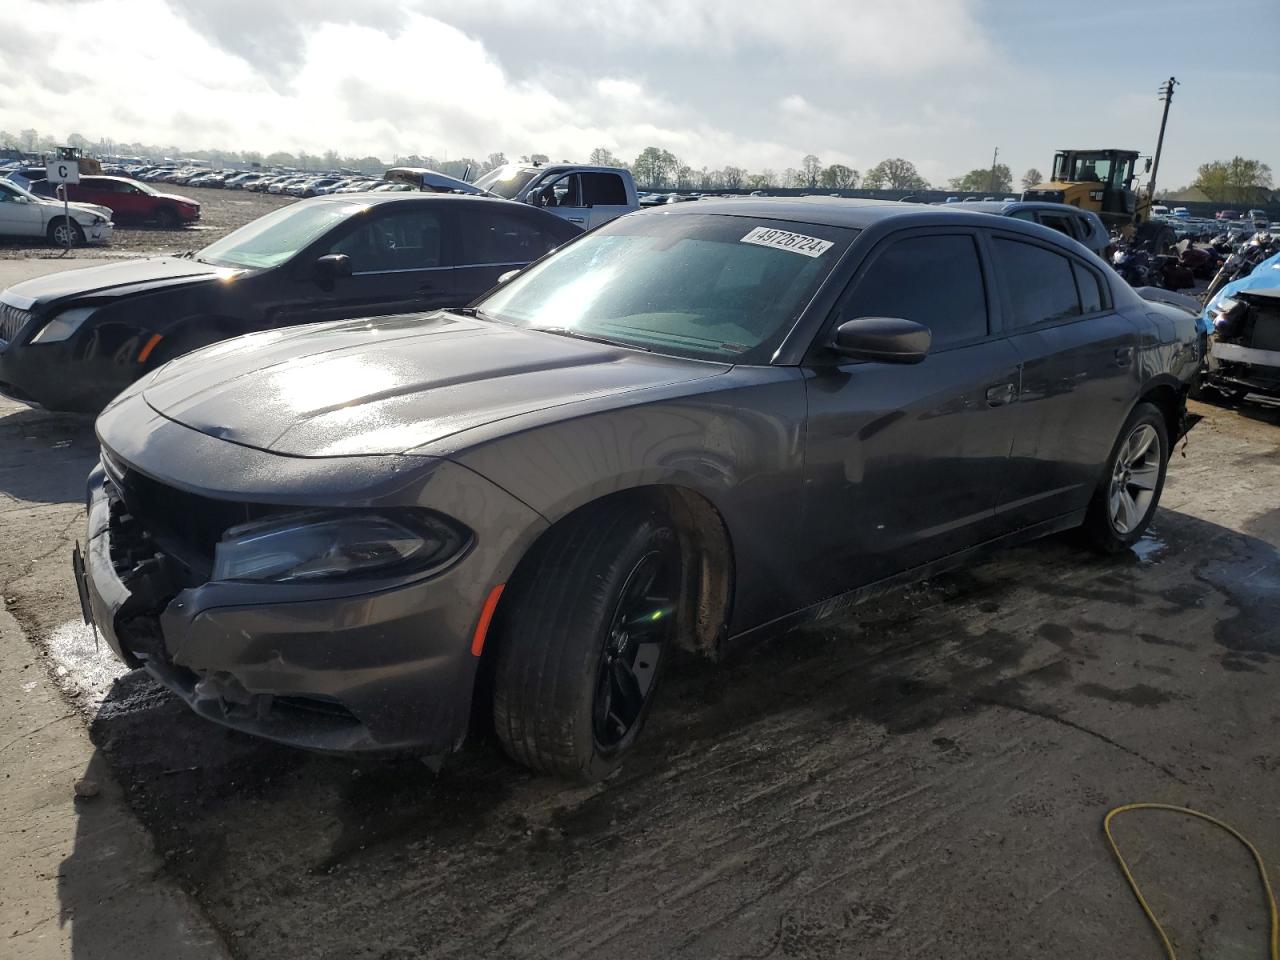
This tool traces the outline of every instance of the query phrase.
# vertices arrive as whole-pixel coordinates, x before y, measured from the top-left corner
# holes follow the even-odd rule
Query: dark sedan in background
[[[332,750],[412,749],[439,756],[458,746],[477,707],[513,757],[534,769],[586,780],[607,776],[637,739],[673,644],[709,652],[728,640],[836,610],[888,585],[939,572],[985,547],[1080,526],[1099,549],[1118,552],[1137,541],[1153,517],[1199,359],[1194,316],[1141,298],[1082,245],[1038,224],[938,208],[827,200],[727,200],[665,206],[616,220],[576,240],[465,309],[261,333],[210,347],[150,375],[120,396],[98,419],[102,464],[90,477],[86,557],[75,559],[87,614],[127,664],[144,667],[206,718],[282,742]]]
[[[244,333],[310,322],[464,305],[493,286],[502,273],[527,265],[582,231],[545,211],[500,200],[450,195],[352,194],[308,200],[280,208],[190,255],[121,262],[60,273],[23,282],[0,293],[0,392],[16,400],[57,410],[96,412],[123,388],[149,370],[195,348]]]

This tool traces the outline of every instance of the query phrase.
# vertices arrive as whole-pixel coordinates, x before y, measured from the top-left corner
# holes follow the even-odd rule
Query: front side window
[[[482,315],[514,325],[592,339],[604,339],[672,355],[740,363],[766,363],[829,274],[857,231],[821,225],[722,215],[683,215],[645,214],[612,220],[520,275],[476,305]]]
[[[1079,316],[1082,312],[1071,259],[1035,245],[1004,238],[996,238],[993,243],[996,261],[1010,298],[1012,311],[1012,325],[1016,328],[1030,327],[1041,323]]]
[[[983,337],[989,332],[985,285],[974,239],[967,235],[916,237],[897,241],[874,260],[869,270],[859,279],[846,308],[839,310],[842,317],[893,317],[911,320],[928,327],[932,334],[931,351]]]
[[[403,212],[371,219],[331,246],[328,252],[350,256],[353,274],[431,268],[440,266],[442,261],[442,231],[439,213],[429,210]]]

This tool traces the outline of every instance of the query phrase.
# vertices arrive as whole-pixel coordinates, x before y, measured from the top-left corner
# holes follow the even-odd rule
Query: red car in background
[[[69,185],[69,200],[96,204],[111,208],[115,223],[138,222],[154,222],[164,228],[173,228],[198,221],[201,215],[199,203],[185,196],[158,192],[147,184],[123,177],[95,175],[82,175],[78,184]],[[47,194],[62,199],[53,185],[48,185]]]

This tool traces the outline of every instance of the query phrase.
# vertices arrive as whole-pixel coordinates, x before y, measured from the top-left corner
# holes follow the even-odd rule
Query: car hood
[[[341,322],[253,334],[215,345],[174,361],[118,398],[118,404],[140,390],[151,409],[194,430],[240,444],[291,456],[318,457],[407,453],[466,430],[558,406],[715,376],[732,369],[727,365],[674,358],[503,325],[447,312]]]
[[[113,215],[113,211],[105,206],[83,202],[76,202],[72,201],[65,204],[71,212],[79,212],[89,214],[96,214],[110,220]],[[53,198],[39,197],[40,202],[60,209],[64,207],[64,202]]]
[[[228,279],[244,272],[230,268],[218,267],[187,258],[159,257],[109,263],[98,266],[65,271],[24,281],[5,290],[3,296],[5,301],[27,310],[70,297],[114,298],[174,286]]]
[[[198,207],[199,203],[194,199],[181,195],[158,192],[152,195],[153,199],[159,199],[168,200],[187,205]]]

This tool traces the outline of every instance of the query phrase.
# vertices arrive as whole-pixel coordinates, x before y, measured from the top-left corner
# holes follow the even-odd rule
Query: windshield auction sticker
[[[781,249],[815,258],[820,256],[833,246],[833,242],[800,234],[767,227],[757,227],[741,238],[741,242]]]

